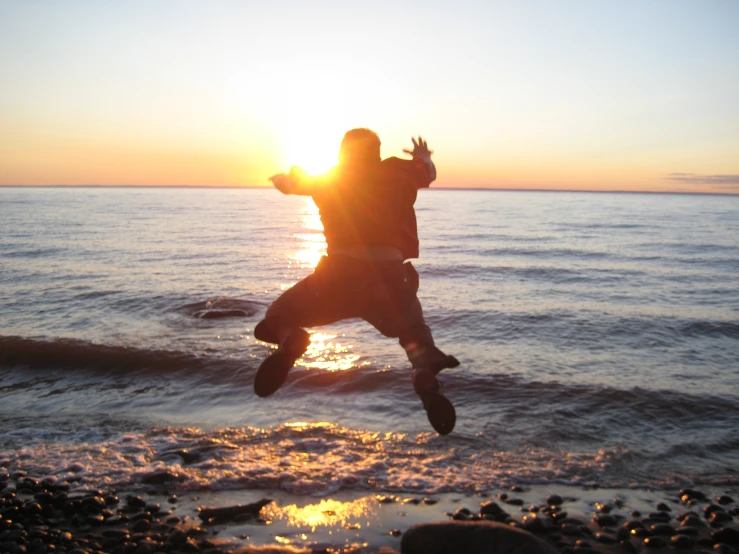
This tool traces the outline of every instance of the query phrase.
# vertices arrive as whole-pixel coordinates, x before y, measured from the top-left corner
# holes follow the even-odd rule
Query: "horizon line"
[[[585,193],[634,194],[661,194],[739,196],[739,192],[701,191],[628,190],[614,189],[603,190],[593,189],[562,189],[540,188],[513,188],[505,187],[501,188],[483,187],[427,187],[418,191],[463,191],[518,192]],[[266,185],[116,185],[94,184],[74,184],[70,185],[54,184],[36,184],[30,185],[8,184],[0,184],[0,188],[151,188],[174,189],[269,189],[273,187]]]

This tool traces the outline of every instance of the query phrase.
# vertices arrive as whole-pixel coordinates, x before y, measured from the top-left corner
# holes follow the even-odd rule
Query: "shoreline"
[[[715,532],[726,529],[719,539],[731,541],[739,534],[739,487],[706,487],[685,491],[682,500],[678,490],[632,489],[612,489],[549,484],[496,489],[482,494],[445,493],[433,495],[341,491],[325,497],[303,496],[276,490],[241,490],[178,492],[174,486],[154,485],[145,491],[95,490],[75,483],[29,477],[20,472],[0,476],[0,543],[3,552],[115,552],[119,554],[146,554],[150,552],[341,552],[350,553],[401,552],[401,540],[413,526],[438,522],[495,522],[528,530],[562,554],[604,552],[675,551],[673,545],[681,541],[681,552],[713,551],[731,553],[739,544],[728,542],[716,548]],[[228,508],[232,511],[225,519],[202,521],[203,508]],[[621,544],[626,536],[631,546]]]

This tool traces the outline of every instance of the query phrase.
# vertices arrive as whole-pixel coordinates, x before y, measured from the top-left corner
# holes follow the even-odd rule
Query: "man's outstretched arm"
[[[304,171],[296,167],[292,167],[290,173],[282,173],[274,175],[269,179],[277,190],[285,194],[312,196],[316,192],[326,184],[326,176],[314,177],[307,175]]]

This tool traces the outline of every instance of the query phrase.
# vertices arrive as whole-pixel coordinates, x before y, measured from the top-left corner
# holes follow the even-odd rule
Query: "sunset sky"
[[[296,164],[317,172],[333,165],[343,132],[354,127],[372,127],[383,140],[383,156],[400,155],[412,135],[422,134],[434,150],[441,187],[739,192],[739,2],[734,0],[424,1],[134,1],[0,0],[0,184],[202,185],[233,186],[267,185],[267,176]]]

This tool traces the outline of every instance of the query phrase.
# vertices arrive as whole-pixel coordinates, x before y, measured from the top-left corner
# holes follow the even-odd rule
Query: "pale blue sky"
[[[186,184],[264,184],[265,176],[291,163],[325,165],[333,160],[342,133],[352,126],[369,126],[381,134],[384,155],[398,154],[413,134],[425,134],[436,151],[440,185],[679,190],[695,185],[703,190],[729,190],[739,182],[739,2],[705,0],[454,2],[255,2],[0,0],[0,183],[58,183],[148,184]],[[693,174],[689,181],[664,178],[671,173]],[[717,189],[715,175],[730,176]]]

